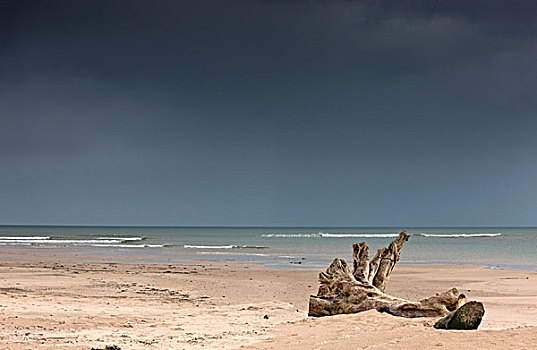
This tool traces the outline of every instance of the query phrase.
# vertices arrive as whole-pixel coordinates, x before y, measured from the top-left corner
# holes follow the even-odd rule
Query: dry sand
[[[42,252],[2,249],[0,299],[0,349],[87,349],[115,344],[124,349],[278,349],[537,349],[537,272],[486,270],[478,267],[443,265],[397,265],[387,292],[404,298],[418,299],[455,286],[473,300],[484,301],[486,314],[479,331],[438,331],[431,327],[434,318],[403,319],[372,311],[353,315],[342,315],[315,319],[307,317],[308,295],[316,293],[318,270],[272,270],[257,266],[161,265],[139,264],[108,264],[101,261],[73,263],[74,256],[66,254],[48,255]]]

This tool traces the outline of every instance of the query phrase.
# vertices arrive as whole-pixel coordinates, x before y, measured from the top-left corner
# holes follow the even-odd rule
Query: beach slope
[[[26,256],[23,260],[12,256],[2,262],[0,269],[2,284],[0,288],[0,349],[90,349],[115,344],[124,349],[191,349],[212,348],[235,349],[241,347],[251,349],[360,349],[407,349],[412,348],[473,349],[537,349],[537,272],[488,270],[477,267],[448,265],[398,265],[387,290],[390,294],[410,299],[417,299],[456,286],[471,299],[484,301],[486,314],[479,331],[462,332],[434,330],[431,326],[435,319],[422,318],[410,319],[398,318],[372,311],[359,314],[316,318],[307,318],[308,297],[317,291],[317,270],[266,269],[262,266],[243,266],[110,264],[100,261],[75,263],[62,257]]]

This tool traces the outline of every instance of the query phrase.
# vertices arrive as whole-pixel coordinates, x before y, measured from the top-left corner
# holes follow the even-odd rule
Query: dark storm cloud
[[[531,208],[535,208],[537,191],[532,179],[537,170],[532,159],[535,147],[537,72],[537,4],[533,1],[157,1],[3,1],[0,6],[0,153],[2,176],[0,221],[7,223],[331,225],[394,225],[535,224]]]

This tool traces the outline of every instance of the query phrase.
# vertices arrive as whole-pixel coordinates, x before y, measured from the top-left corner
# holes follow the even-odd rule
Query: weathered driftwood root
[[[356,313],[373,309],[404,317],[434,317],[443,316],[456,309],[458,305],[459,291],[454,288],[429,298],[414,302],[391,296],[384,293],[395,264],[399,261],[401,248],[410,236],[403,230],[394,241],[386,248],[379,249],[373,259],[369,262],[369,247],[363,242],[353,244],[353,271],[344,259],[335,259],[327,270],[319,275],[320,286],[317,296],[310,296],[309,309],[309,316],[325,316],[339,314]]]

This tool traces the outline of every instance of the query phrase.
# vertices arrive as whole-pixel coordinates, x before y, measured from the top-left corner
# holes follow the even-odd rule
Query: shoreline
[[[93,263],[134,264],[157,265],[173,264],[182,265],[236,266],[245,265],[255,265],[270,269],[301,270],[318,270],[323,271],[329,266],[333,259],[319,259],[315,260],[302,257],[274,256],[243,255],[239,253],[217,252],[178,252],[174,251],[169,254],[156,253],[152,254],[149,247],[146,251],[133,248],[116,249],[90,248],[69,249],[56,247],[2,246],[0,250],[2,254],[0,259],[5,260],[21,261],[28,257],[40,257],[46,260],[53,257],[61,259],[57,261],[74,263],[78,262]],[[403,259],[399,261],[397,266],[410,265],[435,266],[466,266],[472,268],[480,268],[486,270],[517,271],[537,272],[537,266],[525,265],[458,263],[442,261],[415,261]]]
[[[491,348],[522,347],[537,343],[537,272],[517,270],[491,270],[465,265],[397,264],[386,292],[399,297],[415,301],[456,286],[470,300],[480,300],[485,304],[486,314],[479,331],[455,332],[433,330],[431,318],[403,319],[372,311],[358,314],[316,318],[307,317],[308,297],[317,292],[319,272],[325,269],[270,268],[259,264],[244,264],[214,265],[201,263],[167,264],[108,262],[105,254],[95,262],[80,261],[88,256],[57,253],[45,255],[17,254],[10,259],[7,251],[3,250],[0,267],[3,284],[0,290],[0,347],[8,349],[87,349],[115,344],[124,349],[192,349],[211,348],[234,349],[244,346],[251,349],[288,348],[306,349],[319,348],[357,348],[391,348],[396,349],[441,346],[452,350],[466,344],[468,348]]]
[[[365,241],[373,252],[378,248],[387,246],[400,229],[372,228],[350,228],[346,229],[322,228],[172,228],[121,227],[117,228],[95,227],[88,228],[72,227],[47,227],[37,226],[32,228],[24,227],[0,228],[0,248],[13,257],[17,255],[52,255],[71,256],[73,261],[102,261],[153,264],[190,264],[194,263],[219,265],[253,264],[286,269],[326,269],[335,257],[352,260],[352,244],[357,241]],[[486,269],[509,269],[537,271],[537,264],[534,260],[536,229],[508,228],[501,230],[494,228],[428,228],[424,229],[409,229],[412,244],[406,245],[400,264],[462,264],[472,266],[481,266]]]

